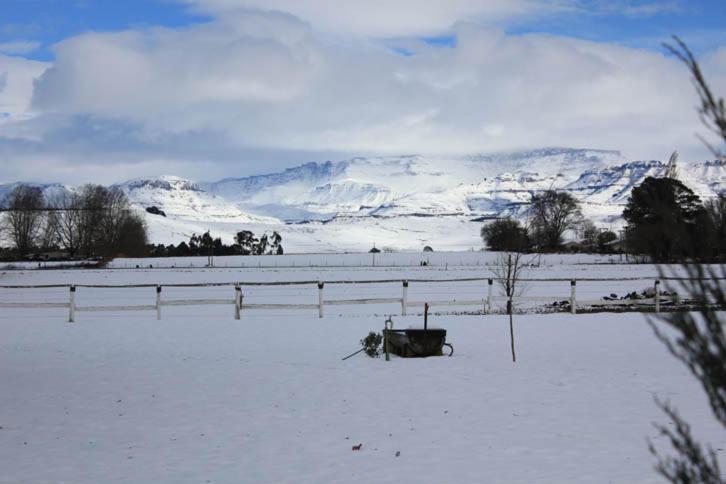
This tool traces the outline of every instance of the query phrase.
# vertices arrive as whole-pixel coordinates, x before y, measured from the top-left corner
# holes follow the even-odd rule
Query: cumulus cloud
[[[431,35],[450,28],[460,21],[490,23],[515,17],[550,14],[576,8],[575,0],[419,0],[370,0],[364,1],[350,0],[177,0],[192,6],[199,11],[219,16],[246,9],[288,12],[309,23],[321,31],[346,36],[383,37],[401,37]]]
[[[686,71],[676,60],[655,52],[544,34],[512,35],[479,23],[464,22],[458,14],[441,22],[457,40],[456,46],[443,48],[411,40],[405,46],[413,55],[403,56],[391,51],[389,42],[332,39],[316,30],[321,18],[307,19],[301,12],[286,13],[248,8],[227,10],[224,0],[204,5],[220,9],[215,20],[187,28],[130,30],[112,33],[92,33],[70,38],[55,46],[56,60],[52,66],[36,63],[6,67],[20,59],[0,56],[0,75],[7,71],[8,87],[13,83],[13,118],[0,133],[0,157],[27,160],[32,164],[11,169],[18,173],[35,163],[43,164],[45,175],[124,178],[167,171],[204,180],[271,170],[304,161],[371,153],[465,153],[548,146],[568,146],[619,149],[632,158],[663,158],[676,148],[689,160],[708,156],[693,133],[703,131],[694,109],[696,99]],[[718,92],[726,92],[726,49],[705,56],[703,63]],[[484,2],[453,2],[464,9]],[[409,32],[424,32],[423,20]],[[385,28],[367,26],[366,35]],[[295,10],[283,2],[275,6]],[[2,144],[1,137],[14,139]]]
[[[47,69],[48,64],[40,62],[31,61],[20,57],[0,55],[0,124],[27,118],[31,115],[31,101],[33,93],[33,81]],[[0,138],[4,131],[0,130]]]
[[[157,29],[111,33],[90,33],[66,40],[56,46],[57,60],[37,83],[34,106],[46,110],[141,118],[151,113],[166,113],[180,107],[209,103],[251,100],[282,102],[300,93],[315,74],[320,60],[312,44],[310,32],[304,24],[289,15],[274,13],[263,14],[251,12],[246,15],[185,29]]]

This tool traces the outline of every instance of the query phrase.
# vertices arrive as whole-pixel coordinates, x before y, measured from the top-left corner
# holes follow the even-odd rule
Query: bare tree
[[[80,194],[78,231],[79,239],[79,247],[83,254],[87,257],[93,256],[98,250],[98,242],[101,237],[103,214],[106,202],[107,189],[103,186],[90,184],[82,187]]]
[[[576,228],[582,217],[577,200],[570,193],[554,190],[548,190],[532,196],[531,204],[529,210],[533,235],[537,243],[541,248],[556,249],[561,245],[563,233],[567,230]]]
[[[579,227],[581,231],[582,236],[581,238],[583,243],[587,248],[591,250],[597,247],[598,243],[598,237],[600,233],[598,228],[591,219],[583,219]]]
[[[674,431],[662,425],[657,426],[661,435],[667,438],[671,444],[679,453],[679,457],[660,457],[652,442],[648,442],[650,450],[659,459],[655,469],[670,482],[684,484],[696,483],[701,484],[722,484],[719,466],[716,455],[712,448],[704,449],[702,445],[693,438],[689,426],[672,406],[667,403],[656,401],[667,416],[673,421]]]
[[[54,226],[58,243],[63,250],[67,251],[70,256],[74,257],[79,250],[81,243],[80,229],[81,213],[79,210],[81,207],[81,200],[79,194],[72,192],[62,192],[50,199],[48,203],[51,213],[55,219]]]
[[[35,245],[42,226],[44,202],[42,192],[40,188],[27,185],[19,185],[10,194],[6,205],[8,210],[7,219],[11,237],[15,247],[21,256],[27,255]]]
[[[119,187],[115,186],[104,190],[102,197],[102,202],[103,208],[101,213],[100,224],[101,231],[97,235],[97,251],[105,255],[109,254],[118,248],[122,236],[122,232],[130,216],[130,203],[125,193]]]
[[[51,212],[55,217],[55,231],[59,245],[72,256],[81,253],[87,257],[94,256],[108,256],[120,253],[142,255],[145,251],[145,246],[147,242],[146,227],[139,215],[135,214],[125,193],[118,187],[107,188],[99,185],[86,185],[77,192],[67,192],[59,194],[50,201]]]
[[[41,249],[45,251],[51,250],[57,247],[58,243],[57,228],[57,224],[58,220],[56,211],[45,211],[42,226],[39,232],[38,244]]]
[[[670,312],[649,321],[658,339],[663,342],[671,354],[683,363],[700,382],[708,398],[713,413],[722,426],[726,429],[726,339],[722,314],[716,309],[726,307],[726,296],[721,286],[726,276],[726,269],[705,268],[699,264],[684,265],[687,277],[668,289],[697,304],[700,309],[696,312]],[[657,401],[658,405],[675,424],[675,431],[663,425],[656,426],[661,434],[666,436],[677,453],[677,457],[662,457],[651,442],[650,451],[659,459],[656,468],[665,478],[674,483],[721,483],[720,472],[714,451],[710,448],[704,450],[691,435],[689,427],[670,404]]]
[[[509,317],[510,335],[511,350],[513,362],[516,362],[516,358],[513,325],[513,301],[516,296],[520,296],[523,292],[524,286],[520,283],[526,267],[530,265],[532,261],[521,252],[509,252],[498,255],[493,271],[502,291],[507,298],[506,310]]]
[[[698,95],[700,100],[700,105],[698,111],[702,123],[712,132],[716,134],[722,141],[726,142],[726,104],[723,98],[719,98],[713,94],[694,55],[683,41],[678,36],[673,36],[675,46],[667,43],[663,44],[666,50],[672,54],[684,63],[690,72]],[[723,159],[726,155],[723,149],[719,149],[713,146],[704,138],[700,136],[699,137],[715,156]]]
[[[700,382],[707,396],[714,415],[722,427],[726,430],[726,339],[723,314],[715,309],[726,307],[726,296],[721,283],[726,277],[726,268],[705,268],[701,264],[684,265],[688,278],[680,283],[674,290],[701,304],[697,312],[678,312],[668,313],[648,321],[656,335],[666,346],[672,355],[682,362]],[[656,470],[669,481],[675,483],[723,483],[715,452],[710,447],[705,450],[693,437],[687,424],[670,404],[658,402],[658,404],[675,425],[675,431],[663,425],[658,426],[660,433],[667,437],[677,455],[662,457],[651,442],[650,450],[657,458]],[[701,103],[699,114],[704,125],[726,142],[726,110],[723,99],[713,95],[694,56],[688,48],[678,37],[674,37],[676,46],[665,44],[666,49],[682,61],[690,71]],[[703,141],[716,156],[723,157],[723,152]]]

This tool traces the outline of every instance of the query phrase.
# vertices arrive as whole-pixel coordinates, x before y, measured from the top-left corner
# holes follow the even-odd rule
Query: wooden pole
[[[427,325],[428,315],[429,305],[430,304],[426,303],[424,305],[424,331],[427,331]]]
[[[157,285],[156,290],[156,308],[157,320],[161,320],[161,293],[162,289],[161,285]]]
[[[75,308],[76,310],[75,301],[75,297],[76,287],[73,285],[71,285],[69,295],[69,317],[68,322],[71,323],[75,322]]]
[[[342,361],[344,361],[360,353],[366,349],[367,348],[361,348],[355,352],[343,358],[342,357]]]
[[[235,320],[240,320],[241,300],[241,288],[238,282],[235,286],[235,305],[234,316]]]
[[[388,338],[389,330],[393,330],[393,322],[390,316],[384,323],[384,330],[383,334],[384,340],[384,345],[385,357],[386,361],[390,361],[389,339]]]
[[[576,313],[577,307],[576,296],[576,280],[572,279],[570,283],[571,285],[571,296],[570,300],[571,306],[571,314],[575,315]]]
[[[402,293],[401,308],[401,312],[402,316],[408,315],[407,314],[407,299],[408,286],[409,284],[407,280],[402,281]]]
[[[488,285],[487,304],[486,302],[487,308],[487,312],[491,314],[492,306],[492,301],[493,283],[493,279],[489,277],[488,281]]]
[[[660,312],[660,280],[656,278],[654,285],[654,290],[655,308],[655,312],[658,313]]]
[[[318,284],[318,294],[319,318],[323,318],[324,316],[324,304],[323,293],[324,283],[319,281]]]

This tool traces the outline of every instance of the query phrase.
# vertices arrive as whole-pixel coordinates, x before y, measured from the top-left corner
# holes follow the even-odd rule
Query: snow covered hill
[[[482,220],[504,215],[522,216],[533,193],[552,188],[569,191],[580,200],[584,214],[600,225],[616,229],[622,224],[621,213],[632,189],[649,176],[664,176],[667,166],[659,161],[629,161],[616,151],[558,148],[550,148],[522,152],[448,157],[416,155],[358,158],[334,162],[306,163],[277,173],[202,183],[171,176],[132,180],[119,185],[138,209],[144,212],[154,243],[176,243],[208,230],[228,241],[241,229],[259,232],[276,230],[283,235],[283,244],[288,251],[312,251],[368,250],[374,244],[382,248],[420,250],[425,244],[440,249],[456,250],[481,248],[479,233]],[[706,161],[700,163],[679,165],[679,178],[705,200],[726,190],[726,161]],[[58,185],[43,185],[46,193],[71,188]],[[144,209],[157,206],[166,216],[149,214]],[[11,190],[14,185],[0,185],[0,197]]]
[[[448,157],[415,155],[357,158],[335,162],[308,163],[273,174],[238,178],[227,178],[218,182],[194,184],[194,193],[202,193],[223,201],[249,217],[258,217],[248,222],[253,229],[268,230],[271,219],[275,220],[290,249],[303,251],[364,250],[374,246],[396,249],[419,249],[427,244],[442,249],[479,248],[481,220],[504,215],[521,216],[532,195],[538,191],[555,188],[569,191],[581,201],[584,214],[600,225],[615,228],[622,224],[621,214],[631,190],[649,176],[663,176],[667,166],[659,161],[629,161],[616,151],[558,148],[550,148],[516,153]],[[722,161],[709,161],[680,167],[679,178],[703,198],[712,197],[726,190],[726,164]],[[222,217],[207,216],[208,209],[171,210],[179,220],[174,223],[221,222],[209,228],[229,238],[235,232]],[[134,191],[128,191],[132,201],[142,203]],[[169,202],[156,198],[156,203],[163,209]]]
[[[224,199],[201,189],[192,181],[173,176],[163,176],[153,179],[140,179],[129,181],[119,185],[127,194],[131,201],[142,208],[157,207],[164,211],[167,217],[183,219],[245,224],[252,223],[279,223],[274,219],[254,216],[244,212],[235,205]]]
[[[310,220],[327,220],[334,216],[476,215],[496,215],[503,205],[525,202],[532,190],[566,186],[587,169],[602,168],[625,161],[618,152],[610,151],[555,148],[498,155],[477,155],[461,157],[430,157],[418,155],[391,157],[357,158],[338,162],[310,163],[277,174],[225,180],[202,185],[208,191],[224,198],[253,213],[265,214],[291,222]]]

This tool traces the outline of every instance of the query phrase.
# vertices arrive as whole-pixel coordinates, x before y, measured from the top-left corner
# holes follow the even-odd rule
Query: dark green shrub
[[[369,334],[363,339],[360,342],[363,347],[366,354],[371,357],[378,357],[380,354],[380,347],[382,343],[383,338],[380,333],[369,332]]]

